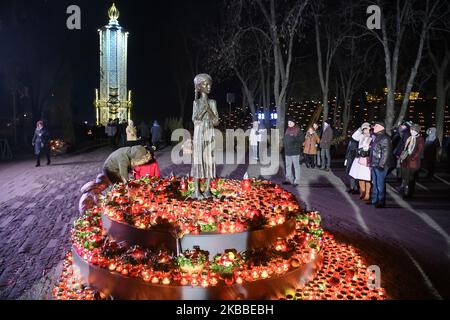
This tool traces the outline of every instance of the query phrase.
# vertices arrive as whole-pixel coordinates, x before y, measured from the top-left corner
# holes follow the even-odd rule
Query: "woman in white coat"
[[[253,124],[249,137],[249,144],[251,148],[251,155],[253,159],[257,161],[259,160],[258,155],[258,143],[260,142],[259,123],[258,121],[254,121]]]
[[[364,123],[352,136],[353,139],[359,142],[357,156],[354,160],[349,174],[350,176],[359,181],[360,193],[360,199],[366,201],[370,201],[371,189],[371,175],[370,164],[368,163],[369,157],[369,151],[372,140],[370,133],[370,123]]]

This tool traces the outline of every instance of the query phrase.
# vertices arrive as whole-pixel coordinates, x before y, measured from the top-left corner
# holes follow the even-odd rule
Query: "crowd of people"
[[[416,183],[423,160],[429,179],[433,178],[437,156],[437,152],[440,144],[436,136],[436,128],[430,128],[426,131],[427,135],[426,140],[421,134],[421,126],[410,122],[403,122],[398,128],[394,128],[391,136],[387,135],[384,122],[380,121],[372,126],[368,123],[363,123],[353,134],[347,146],[345,165],[350,181],[348,192],[360,195],[360,199],[377,208],[383,208],[386,204],[386,177],[395,170],[396,177],[401,180],[401,186],[396,190],[405,198],[410,198],[414,196]]]
[[[393,129],[391,135],[387,134],[384,122],[379,121],[372,125],[366,121],[356,130],[348,141],[344,165],[350,181],[347,192],[359,195],[361,200],[380,209],[386,206],[386,177],[392,173],[402,182],[396,190],[406,199],[414,196],[419,170],[424,168],[428,179],[434,179],[439,148],[441,144],[436,135],[436,128],[432,127],[426,130],[426,138],[422,137],[420,125],[409,122],[405,122]],[[137,128],[132,120],[128,122],[110,119],[105,129],[105,133],[109,137],[111,146],[115,149],[121,148],[111,155],[110,172],[114,171],[116,181],[122,180],[129,172],[123,172],[124,165],[120,164],[123,159],[128,158],[127,169],[132,168],[134,176],[138,178],[146,175],[159,176],[159,169],[154,153],[161,139],[161,128],[156,120],[150,128],[144,121]],[[321,130],[316,122],[307,129],[306,135],[293,118],[287,118],[288,126],[284,136],[285,174],[286,179],[282,184],[298,186],[300,182],[300,172],[302,162],[309,168],[329,171],[331,166],[331,148],[333,137],[333,130],[328,122],[324,122]],[[49,133],[43,122],[38,120],[32,142],[36,157],[36,166],[40,166],[41,154],[47,157],[47,166],[51,164]],[[266,130],[261,122],[254,121],[249,138],[251,154],[254,160],[259,160],[259,145]],[[136,154],[145,154],[145,159],[131,166],[131,158]]]
[[[162,134],[160,125],[159,125],[158,121],[154,121],[152,127],[143,121],[137,127],[132,119],[127,122],[126,120],[119,121],[119,119],[109,119],[108,123],[105,128],[105,133],[108,137],[110,142],[110,146],[115,149],[119,147],[140,145],[147,146],[152,146],[158,149]]]
[[[300,181],[300,172],[301,164],[305,163],[307,168],[315,168],[330,171],[331,167],[331,148],[333,137],[333,130],[331,126],[328,122],[324,121],[322,130],[320,130],[318,124],[314,123],[307,129],[306,134],[303,131],[295,122],[294,118],[287,118],[288,127],[284,136],[284,149],[285,159],[286,179],[282,184],[297,186]]]
[[[404,122],[389,135],[386,131],[386,125],[382,120],[372,124],[364,122],[353,134],[348,142],[344,165],[350,181],[347,192],[359,195],[361,200],[378,208],[384,208],[386,204],[386,177],[394,172],[402,184],[396,190],[406,199],[414,197],[416,183],[420,169],[424,168],[429,179],[433,179],[440,143],[436,136],[436,128],[429,128],[426,132],[426,140],[421,134],[421,126],[410,122]],[[333,130],[328,122],[324,122],[321,130],[316,122],[308,128],[305,134],[292,118],[287,118],[288,125],[284,138],[285,172],[285,180],[283,184],[297,186],[300,182],[301,163],[305,163],[307,168],[318,168],[329,172],[331,161],[331,154],[330,150],[333,138]]]

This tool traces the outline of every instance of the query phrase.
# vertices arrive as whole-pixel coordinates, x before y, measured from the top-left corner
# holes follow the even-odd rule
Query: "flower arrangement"
[[[224,254],[219,254],[214,257],[211,266],[211,270],[216,273],[220,274],[222,276],[232,276],[235,270],[238,269],[243,262],[243,259],[241,255],[237,253],[236,249],[230,249],[226,250]]]
[[[280,188],[275,184],[269,181],[259,180],[248,180],[251,184],[251,188],[246,191],[242,190],[241,181],[226,179],[215,179],[211,181],[211,188],[214,198],[202,200],[185,200],[194,190],[194,181],[190,178],[179,178],[172,176],[166,179],[150,178],[146,177],[139,180],[131,181],[126,184],[117,184],[106,192],[99,209],[112,220],[120,222],[125,222],[140,229],[150,229],[162,221],[178,224],[181,236],[185,234],[195,234],[203,232],[235,233],[247,230],[256,230],[283,224],[288,219],[293,219],[302,212],[295,197],[290,193]],[[201,181],[201,189],[205,183]]]
[[[199,273],[202,271],[208,261],[209,252],[201,250],[198,246],[195,246],[193,250],[188,250],[181,254],[176,258],[176,262],[182,272],[189,273],[187,274]]]

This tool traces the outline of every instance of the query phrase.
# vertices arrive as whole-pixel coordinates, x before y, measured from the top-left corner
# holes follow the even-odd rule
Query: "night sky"
[[[132,118],[147,121],[178,115],[179,107],[174,78],[180,75],[172,70],[175,59],[184,54],[183,45],[179,35],[183,33],[187,36],[189,41],[205,31],[206,26],[220,17],[217,2],[204,0],[186,1],[133,1],[117,0],[116,5],[120,12],[119,24],[130,32],[128,55],[128,88],[133,91],[134,108]],[[99,38],[97,30],[108,23],[107,9],[112,5],[112,0],[69,0],[36,0],[30,1],[16,0],[2,1],[0,12],[3,21],[8,21],[8,16],[12,1],[17,1],[18,7],[25,6],[20,17],[26,20],[35,19],[34,25],[39,27],[39,32],[23,29],[15,34],[2,32],[3,41],[13,43],[20,38],[25,41],[34,41],[32,48],[39,50],[49,50],[48,59],[63,58],[68,59],[73,71],[72,107],[75,119],[79,121],[94,121],[95,114],[93,106],[94,89],[99,87]],[[67,17],[66,8],[73,4],[81,6],[81,30],[67,30],[66,25]],[[2,81],[0,116],[7,117],[11,112],[9,107],[10,97],[5,89],[5,81]],[[225,99],[226,89],[217,87],[212,96],[220,101]],[[17,50],[21,54],[27,54],[33,56],[32,52],[20,52],[22,47],[11,45],[12,50]]]

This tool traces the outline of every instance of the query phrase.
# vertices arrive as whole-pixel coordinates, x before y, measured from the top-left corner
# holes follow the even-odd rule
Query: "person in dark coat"
[[[34,147],[34,151],[36,156],[36,167],[40,167],[40,157],[42,153],[45,153],[47,160],[47,165],[51,165],[50,152],[50,136],[48,130],[44,126],[44,121],[38,121],[37,123],[35,132],[32,141],[32,146]]]
[[[375,138],[371,144],[370,153],[370,159],[372,186],[372,200],[366,204],[373,204],[377,208],[384,208],[386,200],[386,177],[389,169],[395,166],[393,156],[392,145],[390,137],[387,135],[384,122],[379,121],[375,123],[374,130]]]
[[[440,142],[436,135],[436,128],[432,127],[427,130],[427,137],[425,141],[424,154],[424,164],[425,168],[428,172],[427,173],[427,177],[432,180],[434,176],[438,150],[440,146]]]
[[[293,119],[288,119],[288,127],[285,133],[284,140],[285,166],[286,164],[286,179],[282,184],[294,184],[296,187],[300,182],[300,155],[303,144],[305,138],[304,133],[295,123]],[[294,168],[294,175],[292,172],[292,165]]]
[[[350,181],[350,185],[348,189],[347,190],[348,193],[355,194],[359,194],[358,185],[357,180],[351,176],[349,174],[353,163],[358,153],[358,150],[359,142],[355,140],[351,137],[348,143],[344,164],[346,168],[346,172],[349,176]]]
[[[128,125],[128,123],[126,120],[122,120],[119,125],[118,127],[119,135],[119,146],[121,147],[125,147],[127,143],[127,138],[126,129]]]
[[[143,146],[138,146],[126,147],[118,149],[111,154],[106,160],[103,167],[104,174],[109,178],[111,182],[116,183],[127,183],[129,174],[132,168],[148,163],[152,157],[150,152]]]
[[[401,154],[404,149],[406,142],[411,135],[410,128],[412,124],[412,123],[408,121],[401,124],[398,129],[398,136],[394,136],[393,138],[393,142],[395,142],[395,146],[393,143],[393,149],[394,159],[396,162],[396,166],[397,170],[396,174],[398,179],[401,179],[401,171],[400,158]]]
[[[142,121],[139,126],[139,135],[141,138],[141,144],[145,146],[145,145],[149,145],[150,141],[150,130],[148,125],[143,121]]]
[[[331,155],[330,150],[333,137],[333,130],[329,124],[329,123],[325,121],[323,125],[323,129],[321,137],[320,146],[321,169],[328,171],[330,170],[331,162]]]
[[[317,148],[317,153],[314,159],[314,167],[318,168],[321,166],[320,151],[320,145],[318,145]],[[322,134],[322,130],[319,126],[318,123],[314,122],[312,126],[317,135],[318,135],[320,141],[320,138]]]
[[[117,118],[113,121],[114,133],[114,148],[117,148],[119,145],[120,141],[120,131],[119,133],[120,126],[120,122],[119,118]]]
[[[161,128],[158,122],[159,121],[154,121],[153,125],[151,129],[152,143],[152,145],[158,148],[158,144],[161,139]]]
[[[415,124],[410,127],[411,134],[406,143],[403,152],[401,156],[402,180],[401,192],[404,197],[408,198],[413,196],[415,191],[416,178],[416,174],[420,168],[421,164],[421,158],[424,148],[425,143],[423,138],[420,134],[421,128],[419,124]]]
[[[116,145],[115,142],[116,131],[117,129],[115,125],[114,126],[114,121],[111,119],[109,119],[108,123],[105,129],[105,132],[109,139],[110,145],[110,146],[114,149]]]

